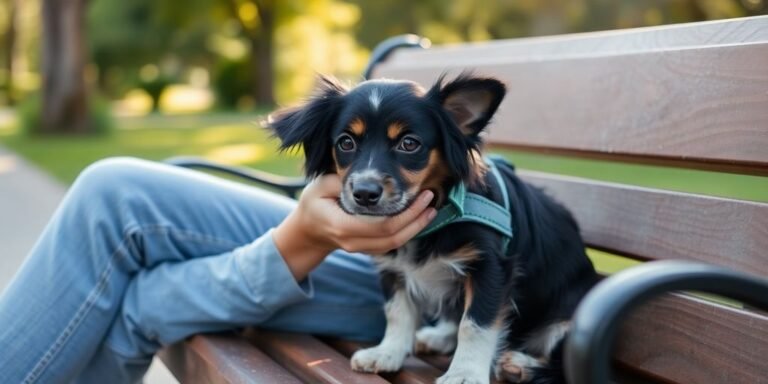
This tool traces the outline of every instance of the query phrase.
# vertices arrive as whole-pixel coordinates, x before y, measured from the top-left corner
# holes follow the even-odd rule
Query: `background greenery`
[[[377,43],[395,34],[418,33],[437,44],[627,28],[765,14],[768,10],[764,0],[453,0],[389,1],[359,0],[185,0],[99,0],[66,2],[82,7],[84,33],[78,35],[85,47],[83,77],[87,86],[91,113],[107,128],[90,135],[32,135],[40,121],[41,62],[44,52],[41,11],[57,0],[0,0],[0,142],[38,165],[64,183],[71,183],[83,167],[100,158],[126,155],[158,160],[178,155],[200,155],[226,164],[249,166],[287,175],[299,175],[301,158],[293,154],[280,155],[259,122],[274,106],[294,103],[311,91],[317,73],[331,74],[351,82],[358,81],[370,53]],[[684,170],[507,152],[517,167],[651,187],[768,202],[768,178]],[[612,272],[629,263],[594,252],[602,270]]]

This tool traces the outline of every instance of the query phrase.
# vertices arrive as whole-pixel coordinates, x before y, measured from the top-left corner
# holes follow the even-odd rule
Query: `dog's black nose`
[[[356,203],[362,206],[371,206],[376,204],[381,197],[383,189],[381,185],[377,183],[368,181],[354,182],[353,192],[353,196]]]

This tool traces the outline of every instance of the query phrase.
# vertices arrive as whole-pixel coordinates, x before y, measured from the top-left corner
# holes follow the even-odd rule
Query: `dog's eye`
[[[403,152],[408,153],[412,153],[417,151],[421,147],[421,143],[415,138],[411,136],[404,136],[397,146],[397,150]]]
[[[342,151],[347,152],[354,151],[356,148],[356,144],[353,138],[348,135],[345,134],[340,137],[337,141],[337,147]]]

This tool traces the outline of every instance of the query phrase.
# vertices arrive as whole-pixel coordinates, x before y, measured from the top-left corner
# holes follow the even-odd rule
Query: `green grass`
[[[50,136],[40,137],[26,137],[17,133],[13,128],[0,129],[0,142],[47,171],[58,180],[70,184],[84,167],[99,159],[112,156],[133,156],[153,160],[161,160],[172,156],[187,155],[205,156],[225,163],[249,166],[285,175],[298,175],[300,171],[300,158],[294,155],[276,155],[277,142],[269,137],[269,133],[256,123],[259,117],[254,115],[216,114],[212,115],[174,116],[155,116],[119,119],[117,123],[118,128],[112,135],[95,137]]]
[[[518,168],[554,173],[645,187],[756,201],[768,201],[768,177],[730,174],[714,172],[654,166],[618,163],[603,161],[506,151],[501,153],[514,162]]]

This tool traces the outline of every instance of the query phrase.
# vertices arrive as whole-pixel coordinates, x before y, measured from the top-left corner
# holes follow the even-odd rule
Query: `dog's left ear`
[[[333,147],[330,141],[331,131],[336,120],[341,104],[341,99],[347,90],[334,79],[329,77],[321,76],[319,79],[320,85],[314,96],[304,105],[279,111],[269,116],[267,125],[281,141],[280,150],[286,150],[301,144],[305,155],[305,174],[311,178],[336,171],[331,151]]]
[[[440,103],[450,116],[456,125],[465,136],[473,137],[478,135],[488,123],[496,111],[506,92],[506,86],[498,80],[490,78],[475,77],[469,74],[462,74],[453,80],[444,84],[441,77],[428,93],[437,97]]]

